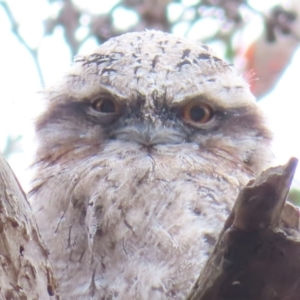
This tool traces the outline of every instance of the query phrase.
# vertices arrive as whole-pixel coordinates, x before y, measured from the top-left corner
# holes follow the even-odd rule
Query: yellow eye
[[[214,115],[214,111],[213,110],[209,105],[193,101],[184,106],[183,109],[183,116],[184,120],[191,123],[200,124],[204,124],[208,122],[212,119]]]
[[[97,111],[102,113],[109,114],[114,114],[119,113],[120,109],[120,108],[117,102],[110,98],[97,98],[99,99],[95,99],[92,103],[92,108]]]

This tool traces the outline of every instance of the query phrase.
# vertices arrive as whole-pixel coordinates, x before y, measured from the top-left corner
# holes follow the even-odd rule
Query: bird
[[[76,56],[72,65],[62,78],[42,92],[45,103],[44,111],[37,118],[35,124],[37,147],[33,165],[34,172],[29,199],[42,236],[49,251],[49,257],[58,285],[60,299],[158,299],[185,299],[201,271],[213,248],[238,194],[248,181],[272,164],[272,135],[264,115],[258,106],[246,80],[232,65],[223,60],[207,45],[168,33],[152,30],[130,32],[110,39],[90,52]]]

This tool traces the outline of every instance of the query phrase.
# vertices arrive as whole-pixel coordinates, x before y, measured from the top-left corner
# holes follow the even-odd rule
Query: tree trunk
[[[51,269],[48,262],[48,252],[44,246],[29,204],[24,193],[9,166],[0,154],[0,299],[22,300],[45,299],[56,299],[60,299],[56,294],[56,286]]]

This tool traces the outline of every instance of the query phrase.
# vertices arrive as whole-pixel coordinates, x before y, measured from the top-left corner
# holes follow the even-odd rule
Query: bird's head
[[[108,152],[116,148],[124,154],[140,151],[147,153],[176,153],[182,149],[199,153],[212,152],[225,158],[230,157],[245,165],[255,172],[260,171],[270,159],[270,147],[271,135],[249,89],[247,84],[234,68],[217,57],[207,46],[168,34],[155,31],[147,31],[127,34],[109,40],[90,54],[76,57],[71,69],[62,80],[45,92],[47,102],[46,109],[37,121],[36,125],[39,147],[37,160],[51,164],[58,160],[63,161],[78,155],[100,155],[104,151]]]

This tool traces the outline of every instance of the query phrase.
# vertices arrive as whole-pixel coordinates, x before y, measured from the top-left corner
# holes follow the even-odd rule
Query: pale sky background
[[[7,136],[17,137],[19,135],[23,136],[18,148],[10,158],[9,162],[26,191],[28,187],[29,174],[26,170],[31,162],[34,149],[32,122],[37,114],[41,111],[42,105],[41,97],[37,92],[41,89],[38,75],[30,55],[13,34],[10,29],[10,22],[0,5],[0,150],[4,149]],[[300,104],[299,96],[300,78],[299,74],[300,64],[300,52],[298,48],[290,65],[273,92],[272,92],[258,103],[267,114],[271,128],[275,134],[274,151],[278,163],[284,163],[292,156],[300,157],[300,144],[298,132],[300,128],[300,116],[299,112]],[[57,80],[70,65],[71,57],[68,47],[64,42],[62,29],[57,28],[51,36],[43,37],[43,21],[48,16],[57,12],[59,5],[52,6],[45,0],[8,0],[15,17],[21,24],[21,32],[24,38],[30,46],[35,47],[39,45],[39,59],[46,85],[49,85]],[[86,9],[101,12],[108,11],[110,6],[117,2],[104,0],[77,0],[76,2]],[[115,12],[114,17],[119,20],[117,26],[123,27],[130,26],[136,16],[121,10]],[[203,32],[204,38],[208,30],[216,30],[216,24],[207,20],[200,23],[189,34],[189,38],[193,38],[196,33]],[[259,33],[261,29],[261,24],[259,20],[255,20],[248,28],[249,40],[254,39]],[[251,0],[251,4],[256,8],[263,11],[271,5],[281,1]],[[182,23],[174,28],[174,33],[181,36],[186,29],[186,25]],[[81,51],[94,48],[96,44],[95,40],[91,39],[84,44]],[[182,9],[175,5],[171,9],[174,16]],[[222,50],[217,45],[212,45],[222,57]],[[296,175],[296,182],[300,182],[300,166]],[[78,32],[79,36],[85,34],[83,27]],[[187,4],[195,2],[195,0],[182,1]]]

